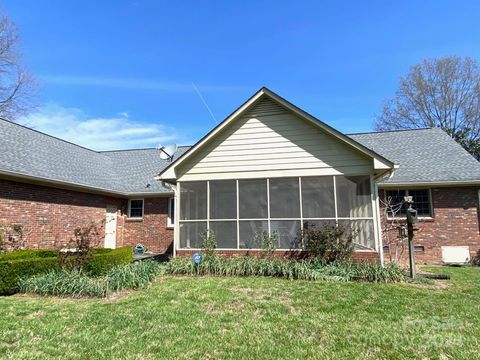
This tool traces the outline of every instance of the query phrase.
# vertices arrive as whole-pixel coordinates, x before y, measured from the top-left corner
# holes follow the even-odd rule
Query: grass
[[[0,358],[27,359],[57,358],[68,359],[146,359],[169,358],[189,359],[196,358],[216,359],[245,358],[274,359],[278,358],[363,359],[477,359],[480,346],[480,268],[427,268],[432,272],[450,274],[452,278],[446,288],[430,285],[293,281],[282,279],[254,277],[182,277],[166,276],[158,278],[157,282],[145,290],[137,291],[117,300],[96,300],[31,297],[27,296],[0,297]]]

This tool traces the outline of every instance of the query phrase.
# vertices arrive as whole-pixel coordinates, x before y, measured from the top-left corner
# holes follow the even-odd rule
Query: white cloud
[[[161,124],[155,123],[148,123],[132,119],[127,112],[121,112],[113,117],[90,117],[78,108],[67,108],[53,104],[48,104],[36,112],[20,119],[19,123],[37,130],[91,149],[100,150],[128,149],[133,148],[154,147],[160,144],[164,145],[178,142],[179,139],[174,130]]]
[[[59,85],[104,87],[126,89],[133,89],[155,91],[182,92],[195,92],[195,87],[194,83],[182,82],[176,82],[134,78],[124,78],[108,77],[84,75],[53,74],[44,74],[39,76],[41,80],[47,83]],[[200,90],[218,92],[244,90],[249,89],[248,87],[221,85],[201,84],[197,84]]]

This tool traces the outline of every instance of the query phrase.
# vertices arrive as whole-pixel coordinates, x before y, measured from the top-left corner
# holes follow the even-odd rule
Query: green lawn
[[[113,358],[151,359],[158,358],[218,359],[229,358],[291,358],[428,359],[477,359],[480,351],[480,268],[428,268],[434,272],[449,273],[452,277],[446,289],[440,286],[421,287],[416,285],[308,282],[266,278],[214,278],[162,277],[148,289],[135,292],[116,300],[79,300],[17,296],[0,298],[0,358],[25,359],[53,357],[90,359]]]

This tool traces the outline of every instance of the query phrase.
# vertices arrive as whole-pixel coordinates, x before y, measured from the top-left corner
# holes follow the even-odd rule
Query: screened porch
[[[370,176],[336,176],[297,177],[254,179],[192,181],[178,182],[179,209],[178,226],[178,249],[199,249],[203,240],[202,236],[207,229],[215,234],[219,250],[234,250],[257,249],[258,245],[254,240],[256,234],[262,233],[275,234],[276,248],[280,250],[296,249],[300,247],[299,233],[305,228],[341,225],[354,231],[356,250],[375,250],[375,219],[374,215],[375,201],[372,195],[372,180]]]

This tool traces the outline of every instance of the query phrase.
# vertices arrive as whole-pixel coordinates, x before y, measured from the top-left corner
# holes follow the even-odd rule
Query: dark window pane
[[[413,200],[414,204],[413,203],[412,207],[417,210],[418,217],[419,216],[431,216],[430,203],[430,191],[427,189],[416,189],[414,190],[408,190],[409,196],[413,196]]]
[[[174,198],[170,198],[169,212],[169,216],[171,224],[174,224],[175,210],[175,200]]]
[[[261,221],[255,220],[253,221],[247,220],[239,222],[240,248],[256,249],[261,248],[261,244],[258,244],[257,239],[264,233],[268,236],[268,221]]]
[[[207,183],[204,181],[200,182],[182,182],[180,186],[180,219],[184,220],[207,219]]]
[[[271,227],[271,234],[277,234],[278,239],[276,245],[278,249],[292,249],[300,247],[299,233],[300,227],[300,221],[292,220],[278,220],[276,221],[271,221],[270,225]]]
[[[406,194],[405,190],[386,190],[385,193],[385,200],[384,200],[387,211],[388,217],[395,217],[401,215],[406,215],[406,210],[404,204],[404,197]]]
[[[267,203],[267,180],[239,180],[239,217],[244,219],[267,218],[268,214]]]
[[[210,181],[209,185],[210,187],[210,219],[237,219],[236,190],[236,180],[227,180],[225,181]]]
[[[129,217],[135,218],[138,217],[142,217],[143,215],[143,200],[131,200],[130,203],[130,210]]]
[[[298,178],[279,178],[275,179],[270,179],[270,214],[271,218],[299,218],[300,216],[299,182]]]
[[[237,225],[236,221],[210,221],[210,231],[212,231],[215,236],[218,248],[223,249],[221,248],[226,248],[231,249],[229,248],[237,249]]]
[[[334,192],[333,177],[329,176],[330,177],[306,177],[301,179],[302,191],[302,196],[303,218],[335,217],[334,198]]]
[[[207,227],[205,222],[180,222],[179,226],[180,232],[180,248],[200,248],[204,240],[202,237],[204,236]]]
[[[370,183],[370,176],[353,176],[349,177],[341,176],[336,176],[337,207],[338,217],[369,217],[373,216]]]

